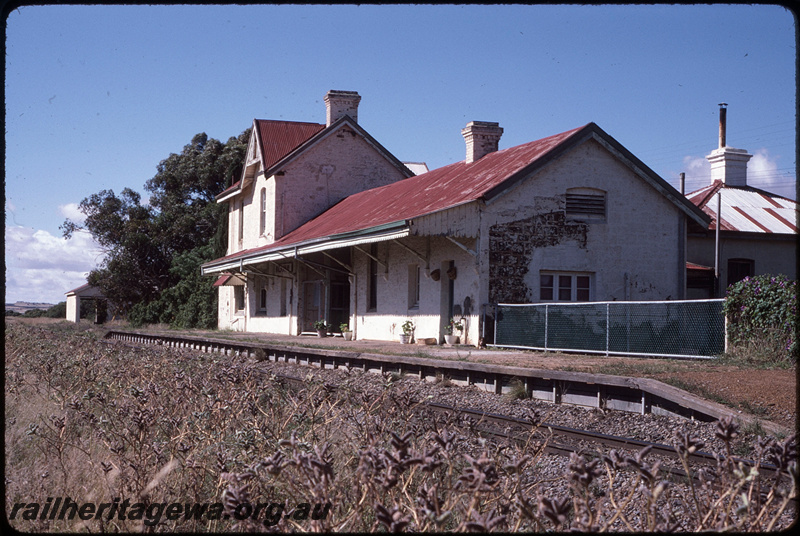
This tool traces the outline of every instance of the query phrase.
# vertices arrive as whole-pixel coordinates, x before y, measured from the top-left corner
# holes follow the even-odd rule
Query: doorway
[[[301,332],[315,332],[314,326],[314,322],[325,318],[325,286],[323,280],[316,280],[312,281],[307,281],[303,282],[303,311]]]
[[[450,320],[453,316],[454,304],[454,280],[449,277],[448,273],[454,266],[454,261],[446,261],[442,263],[440,273],[440,323],[439,342],[442,343],[444,339],[445,327],[449,324]]]

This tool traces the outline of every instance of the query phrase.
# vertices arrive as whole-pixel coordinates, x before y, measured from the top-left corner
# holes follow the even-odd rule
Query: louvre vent
[[[582,194],[566,193],[566,211],[568,216],[576,216],[585,215],[605,217],[606,213],[606,202],[605,195],[591,194]]]

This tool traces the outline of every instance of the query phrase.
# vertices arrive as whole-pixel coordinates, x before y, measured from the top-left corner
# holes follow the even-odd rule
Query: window
[[[587,188],[572,188],[567,190],[566,195],[566,216],[571,219],[586,220],[604,220],[606,217],[606,194],[602,190],[598,190]]]
[[[591,274],[566,273],[554,272],[542,272],[540,275],[540,299],[543,301],[575,301],[579,302],[591,300],[592,288],[592,278]]]
[[[738,282],[747,277],[752,277],[754,274],[754,260],[750,259],[737,258],[728,260],[727,281],[727,285],[729,286]]]
[[[238,240],[241,245],[244,235],[244,200],[241,200],[239,205],[238,224]]]
[[[260,288],[259,299],[259,312],[265,313],[267,309],[267,287],[265,281]]]
[[[368,291],[368,311],[377,311],[377,295],[378,273],[378,264],[376,260],[370,257],[369,266]],[[373,257],[377,257],[377,248],[376,244],[372,244],[370,248],[370,255]]]
[[[420,290],[420,267],[416,264],[412,264],[408,266],[408,309],[419,308]]]
[[[260,235],[264,235],[266,230],[266,213],[267,209],[266,196],[266,188],[262,188],[261,192],[260,207]]]
[[[245,289],[244,285],[234,285],[234,292],[235,312],[242,312],[245,308]]]

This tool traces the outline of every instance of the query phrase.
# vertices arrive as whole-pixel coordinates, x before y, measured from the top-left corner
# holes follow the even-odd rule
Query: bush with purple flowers
[[[761,357],[796,363],[799,349],[796,332],[797,304],[797,281],[788,279],[785,275],[763,275],[754,277],[748,277],[728,287],[727,295],[723,310],[728,320],[728,336],[736,351],[741,349],[756,350]]]

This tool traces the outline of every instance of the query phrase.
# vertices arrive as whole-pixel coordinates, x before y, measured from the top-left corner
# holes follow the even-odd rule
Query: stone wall
[[[491,303],[527,303],[534,299],[525,282],[531,263],[534,249],[554,246],[566,240],[574,240],[580,248],[586,249],[587,237],[587,225],[583,223],[565,221],[565,213],[556,211],[532,216],[521,220],[495,224],[489,228],[489,299]]]

